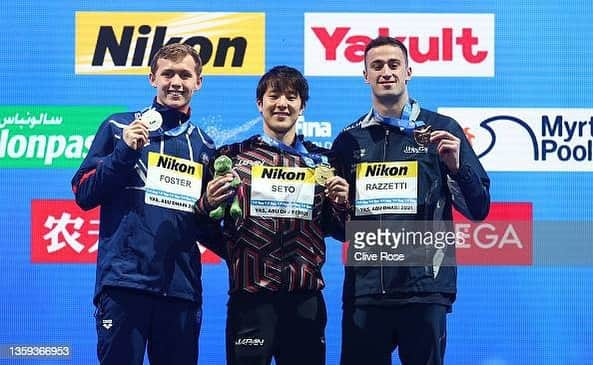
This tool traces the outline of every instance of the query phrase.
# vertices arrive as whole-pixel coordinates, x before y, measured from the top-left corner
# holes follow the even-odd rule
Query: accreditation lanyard
[[[149,136],[153,137],[162,136],[162,135],[172,137],[176,137],[183,134],[188,130],[190,124],[189,120],[177,126],[176,127],[165,131],[161,128],[153,132],[150,132]]]
[[[320,164],[328,164],[328,160],[326,156],[321,155],[313,153],[309,153],[308,151],[302,142],[298,137],[295,137],[296,142],[294,147],[285,144],[265,134],[264,133],[261,137],[264,142],[269,145],[277,148],[282,151],[302,157],[305,162],[306,166],[312,168]]]

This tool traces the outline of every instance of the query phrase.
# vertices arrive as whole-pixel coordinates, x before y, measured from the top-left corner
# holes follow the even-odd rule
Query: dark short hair
[[[364,54],[365,68],[366,70],[366,65],[367,55],[370,50],[381,46],[388,45],[395,47],[400,48],[404,54],[405,64],[408,65],[408,52],[406,46],[400,41],[392,37],[384,36],[379,36],[369,42],[365,48]]]
[[[258,83],[256,91],[256,100],[261,101],[265,93],[268,88],[279,90],[284,92],[289,91],[296,92],[301,98],[303,106],[304,107],[309,97],[309,88],[307,80],[304,77],[301,72],[294,68],[288,66],[280,65],[272,68],[261,77]]]
[[[166,45],[159,49],[153,57],[151,61],[150,67],[151,73],[155,74],[158,67],[157,63],[159,59],[165,59],[170,60],[175,62],[183,60],[186,56],[190,55],[194,59],[195,63],[195,71],[198,77],[201,75],[202,69],[202,62],[198,52],[193,47],[186,44],[176,43]]]

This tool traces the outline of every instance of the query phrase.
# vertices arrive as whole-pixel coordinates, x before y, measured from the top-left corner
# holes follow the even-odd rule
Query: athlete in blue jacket
[[[196,51],[188,45],[174,44],[164,47],[156,53],[151,63],[150,82],[156,89],[156,97],[151,107],[142,112],[113,114],[102,123],[86,158],[71,181],[77,204],[85,210],[101,206],[99,241],[94,302],[97,308],[96,323],[98,338],[98,358],[102,364],[142,364],[146,347],[151,364],[196,364],[198,355],[198,337],[201,321],[201,272],[200,253],[196,241],[207,244],[219,238],[218,225],[197,221],[192,213],[192,205],[204,191],[208,179],[206,166],[215,152],[213,141],[189,120],[191,96],[201,87],[201,61]]]
[[[372,95],[372,109],[338,135],[332,148],[338,159],[338,174],[345,177],[350,186],[350,200],[353,204],[352,220],[376,221],[380,224],[396,221],[451,222],[453,205],[470,219],[481,220],[487,216],[490,202],[488,177],[464,135],[460,126],[451,118],[420,108],[418,103],[410,99],[407,88],[412,72],[408,64],[407,49],[401,42],[389,37],[379,37],[368,44],[365,50],[365,81],[370,84]],[[406,365],[439,365],[443,362],[446,339],[446,314],[450,310],[456,294],[456,269],[454,265],[454,245],[444,250],[421,249],[426,260],[409,266],[388,263],[374,266],[346,266],[343,297],[344,305],[342,328],[342,364],[391,364],[392,353],[397,346],[401,362]]]

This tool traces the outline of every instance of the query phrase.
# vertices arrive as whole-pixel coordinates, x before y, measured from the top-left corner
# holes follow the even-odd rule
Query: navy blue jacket
[[[149,133],[149,142],[139,151],[129,148],[123,140],[123,128],[135,120],[135,112],[113,114],[100,125],[88,154],[72,180],[72,187],[78,205],[86,211],[100,205],[100,230],[96,273],[95,302],[104,285],[138,289],[159,295],[175,297],[201,303],[201,255],[195,241],[206,244],[221,239],[221,234],[217,225],[195,220],[194,213],[145,204],[145,186],[148,152],[158,152],[204,164],[202,194],[208,179],[206,166],[214,154],[215,148],[210,138],[188,120],[188,115],[160,105],[155,102],[151,105],[163,115],[162,131]]]
[[[452,221],[452,204],[464,215],[473,220],[482,220],[487,216],[490,204],[489,186],[491,182],[457,122],[450,118],[421,108],[417,118],[432,126],[432,130],[445,130],[460,138],[460,169],[454,177],[450,175],[447,168],[439,158],[434,144],[429,144],[426,148],[417,144],[412,136],[395,127],[380,124],[374,120],[371,111],[363,116],[342,131],[335,140],[332,149],[338,159],[338,174],[345,177],[350,185],[350,201],[355,202],[356,174],[356,165],[361,162],[418,161],[417,214],[392,214],[357,216],[352,213],[352,219],[363,220]],[[345,304],[354,303],[361,297],[366,296],[400,298],[414,298],[410,301],[430,302],[442,293],[450,305],[455,299],[457,274],[455,266],[441,266],[435,279],[431,265],[422,267],[385,266],[375,267],[346,267],[343,296]],[[447,255],[454,255],[454,250],[447,250]],[[428,299],[418,301],[418,295]]]

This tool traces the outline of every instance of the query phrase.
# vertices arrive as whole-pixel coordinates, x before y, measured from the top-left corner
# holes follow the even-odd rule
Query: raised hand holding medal
[[[438,130],[431,133],[430,142],[436,144],[436,152],[447,167],[450,173],[456,174],[460,166],[460,139],[451,133],[445,130]]]
[[[335,169],[330,166],[330,165],[322,163],[317,165],[314,170],[314,178],[316,183],[324,187],[326,196],[332,201],[338,204],[348,203],[349,185],[346,180],[339,176],[335,175]]]
[[[129,125],[124,128],[123,133],[123,140],[131,149],[140,150],[148,141],[149,132],[155,131],[161,128],[163,121],[161,114],[152,107],[144,112],[135,114],[135,120]]]
[[[430,125],[426,125],[419,128],[417,128],[413,131],[413,135],[414,139],[418,145],[423,146],[425,146],[430,143],[430,139],[432,131],[432,127]]]
[[[156,131],[161,128],[163,121],[161,114],[152,107],[141,114],[140,121],[144,123],[149,131],[152,132]]]
[[[136,113],[134,121],[128,125],[123,128],[122,135],[122,139],[128,147],[134,150],[140,150],[148,141],[148,136],[149,132],[146,124],[142,122],[140,113]]]
[[[334,171],[336,170],[332,168],[327,164],[322,163],[315,166],[314,171],[314,177],[315,181],[317,184],[325,187],[327,180],[334,176],[335,175]]]

